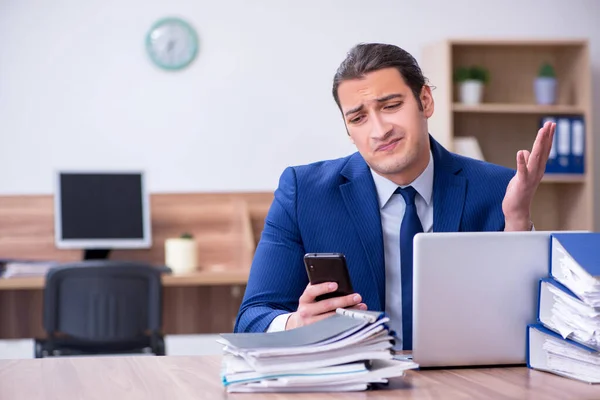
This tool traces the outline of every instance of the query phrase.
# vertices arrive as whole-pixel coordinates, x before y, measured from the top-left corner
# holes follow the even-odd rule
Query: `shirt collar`
[[[434,169],[433,156],[430,150],[428,165],[424,171],[410,184],[425,201],[427,205],[430,205],[432,198],[434,175]],[[377,192],[379,201],[380,209],[385,206],[398,187],[398,185],[388,179],[381,176],[371,169],[371,173],[373,177]]]

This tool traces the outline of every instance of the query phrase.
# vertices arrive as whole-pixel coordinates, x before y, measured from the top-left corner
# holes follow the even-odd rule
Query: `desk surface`
[[[163,275],[162,281],[164,286],[171,287],[197,286],[214,285],[245,285],[247,282],[249,270],[239,269],[235,270],[212,270],[200,271],[188,274],[176,275]],[[0,290],[28,290],[43,289],[45,280],[43,276],[37,277],[7,278],[0,278]]]
[[[66,358],[23,360],[0,360],[0,400],[27,399],[103,399],[119,400],[150,399],[283,399],[355,399],[359,398],[382,399],[467,399],[474,398],[497,399],[567,399],[600,398],[600,387],[525,368],[497,368],[409,371],[405,378],[392,380],[388,388],[366,392],[330,394],[226,394],[219,377],[220,356],[169,356],[165,357],[141,356],[137,357],[120,357]]]

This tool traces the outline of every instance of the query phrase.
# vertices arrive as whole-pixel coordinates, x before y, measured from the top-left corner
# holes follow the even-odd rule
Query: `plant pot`
[[[543,105],[547,105],[554,104],[556,99],[556,78],[548,77],[538,77],[534,82],[534,88],[537,104]]]
[[[483,82],[476,80],[466,80],[460,84],[460,100],[463,104],[474,105],[482,103],[483,93],[483,89],[484,87]]]
[[[169,238],[165,240],[165,265],[172,269],[173,274],[185,274],[193,272],[197,269],[197,244],[194,239],[178,238]]]

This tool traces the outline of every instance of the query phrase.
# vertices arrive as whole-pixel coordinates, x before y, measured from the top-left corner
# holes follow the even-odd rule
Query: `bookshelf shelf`
[[[583,42],[579,39],[538,39],[536,38],[528,39],[510,38],[500,39],[474,38],[454,38],[449,41],[454,45],[459,46],[485,46],[487,47],[492,46],[499,47],[503,46],[512,47],[537,47],[544,46],[542,47],[561,46],[579,46]]]
[[[584,183],[588,180],[585,175],[571,174],[546,174],[542,179],[542,183]]]
[[[490,104],[470,105],[466,105],[459,103],[453,103],[452,108],[453,112],[468,113],[491,113],[514,114],[526,114],[549,115],[580,115],[585,113],[585,111],[582,107],[566,105],[557,105],[547,106],[532,104],[491,103]]]
[[[425,75],[434,87],[435,113],[429,120],[429,130],[436,140],[451,151],[455,151],[455,142],[459,138],[474,139],[485,161],[516,169],[516,155],[519,150],[531,150],[543,116],[582,116],[585,124],[585,171],[584,175],[566,174],[546,174],[537,190],[532,207],[532,215],[537,230],[593,230],[594,217],[593,188],[594,179],[593,162],[593,119],[591,69],[589,44],[587,40],[499,39],[464,39],[447,40],[427,46],[422,50],[420,64]],[[452,80],[456,67],[481,65],[489,71],[490,79],[484,89],[483,103],[476,105],[461,104],[458,97],[459,88]],[[554,67],[557,79],[556,105],[538,105],[535,98],[534,81],[542,64],[548,62]]]

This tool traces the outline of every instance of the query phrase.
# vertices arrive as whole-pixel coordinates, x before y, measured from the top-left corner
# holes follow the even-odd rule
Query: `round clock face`
[[[198,39],[195,30],[186,22],[177,18],[169,18],[161,20],[154,24],[147,35],[146,44],[147,51],[152,61],[160,67],[169,70],[179,70],[189,65],[195,59],[198,49]]]

